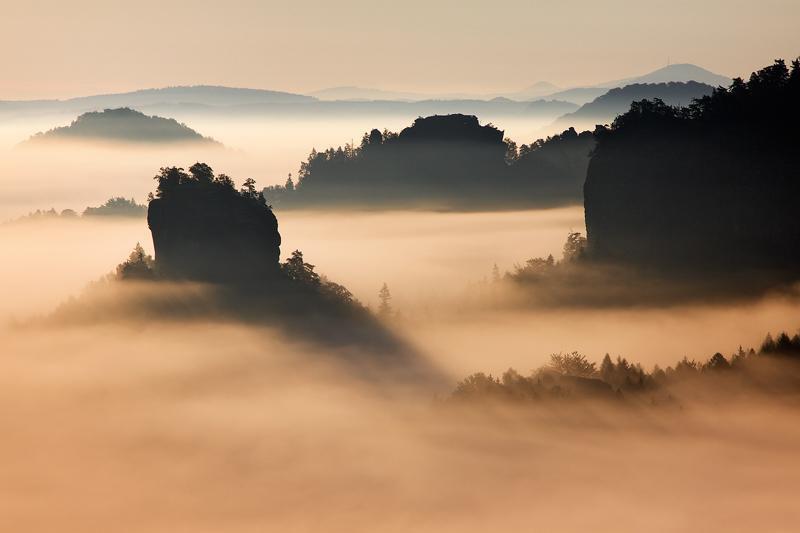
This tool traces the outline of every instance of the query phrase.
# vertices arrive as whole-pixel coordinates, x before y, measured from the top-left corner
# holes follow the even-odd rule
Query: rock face
[[[189,180],[172,185],[168,183],[160,192],[160,197],[152,200],[148,208],[148,224],[152,234],[155,252],[156,269],[162,277],[210,282],[232,283],[268,280],[278,275],[281,238],[276,217],[261,197],[239,193],[230,186],[210,181]]]
[[[708,276],[757,271],[769,272],[777,280],[787,276],[796,278],[800,269],[800,217],[796,216],[800,193],[800,169],[796,153],[800,135],[796,126],[800,117],[800,64],[796,63],[791,72],[780,62],[753,75],[749,82],[735,81],[731,88],[718,90],[689,109],[675,109],[657,102],[638,102],[610,128],[597,131],[598,144],[591,159],[584,191],[589,255],[598,259]]]

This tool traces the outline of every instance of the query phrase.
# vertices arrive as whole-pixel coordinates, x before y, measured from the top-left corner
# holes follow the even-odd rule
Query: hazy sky
[[[652,71],[668,62],[691,62],[729,76],[744,74],[777,58],[800,55],[800,0],[506,0],[502,2],[467,0],[344,0],[218,1],[196,0],[0,0],[0,98],[62,97],[159,86],[208,83],[303,92],[343,84],[428,92],[511,90],[545,79],[561,86],[590,84]]]

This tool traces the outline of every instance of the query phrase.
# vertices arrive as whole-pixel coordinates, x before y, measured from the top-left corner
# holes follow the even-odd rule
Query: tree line
[[[503,136],[504,132],[490,124],[481,125],[476,117],[463,115],[420,117],[399,133],[375,129],[364,135],[359,144],[311,152],[307,160],[302,163],[296,180],[290,175],[283,186],[266,187],[263,192],[271,204],[283,207],[296,207],[312,205],[435,206],[463,208],[561,205],[580,202],[589,153],[594,143],[591,132],[577,133],[572,127],[561,134],[520,146]]]
[[[655,365],[648,371],[639,363],[633,363],[620,356],[613,358],[607,353],[598,365],[579,352],[555,353],[550,355],[548,364],[534,370],[526,377],[511,368],[498,377],[480,372],[468,376],[457,384],[450,397],[454,401],[542,401],[550,399],[606,399],[615,401],[632,400],[652,404],[672,404],[680,399],[673,395],[681,391],[690,396],[697,392],[751,392],[794,394],[800,393],[800,334],[790,335],[782,331],[775,339],[769,333],[758,350],[740,348],[728,357],[718,352],[702,362],[686,357],[665,368]]]

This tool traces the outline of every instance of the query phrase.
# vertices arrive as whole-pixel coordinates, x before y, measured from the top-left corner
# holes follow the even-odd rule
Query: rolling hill
[[[82,114],[68,126],[59,127],[35,135],[27,142],[68,141],[96,141],[161,144],[166,143],[203,143],[211,145],[220,145],[217,141],[203,136],[187,126],[172,119],[155,116],[150,116],[128,108],[108,109],[101,112],[90,112]]]

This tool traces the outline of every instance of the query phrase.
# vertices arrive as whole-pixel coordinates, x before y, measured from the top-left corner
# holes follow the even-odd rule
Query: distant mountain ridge
[[[646,84],[676,82],[686,82],[693,81],[709,85],[713,87],[723,86],[727,87],[731,83],[732,79],[728,77],[720,75],[693,64],[672,64],[641,76],[606,82],[596,86],[603,87],[613,88],[636,84]]]
[[[110,108],[133,107],[138,108],[152,106],[179,105],[226,106],[261,104],[289,104],[314,102],[318,100],[310,96],[284,92],[258,89],[238,88],[219,86],[198,85],[145,89],[129,92],[86,96],[60,100],[28,100],[0,101],[0,112],[30,111],[41,112],[78,112],[97,111]]]
[[[429,99],[430,95],[412,92],[395,91],[372,88],[365,88],[354,86],[341,86],[322,89],[309,93],[312,97],[325,101],[335,101],[339,100],[352,101],[371,101],[375,100],[392,101],[417,101]]]
[[[90,102],[94,105],[110,106],[149,105],[165,103],[179,103],[215,105],[230,105],[260,103],[275,103],[306,102],[316,100],[312,96],[270,90],[202,85],[194,86],[180,86],[139,90],[125,93],[98,95],[74,98],[66,101],[75,103]]]
[[[608,124],[618,115],[627,112],[632,102],[647,99],[651,100],[658,98],[668,105],[685,106],[691,104],[693,100],[711,94],[715,88],[707,84],[690,81],[688,82],[677,82],[642,84],[634,84],[612,89],[603,95],[584,105],[576,111],[560,117],[556,122],[557,127],[571,126],[592,128],[595,124]]]
[[[173,119],[147,115],[128,108],[108,109],[101,112],[90,112],[82,114],[68,126],[59,127],[34,135],[28,142],[68,140],[106,141],[148,143],[174,143],[178,142],[205,143],[212,145],[220,145],[216,140],[204,136],[185,125]]]
[[[694,81],[713,86],[728,86],[732,79],[692,64],[685,63],[668,65],[643,75],[626,78],[580,87],[561,88],[547,81],[540,81],[521,90],[480,94],[457,93],[447,94],[432,94],[348,86],[323,89],[308,94],[326,101],[346,100],[351,101],[384,101],[391,100],[411,102],[438,100],[489,100],[500,97],[516,101],[529,101],[539,99],[560,100],[582,105],[589,102],[611,89],[628,85]]]
[[[655,83],[695,81],[715,86],[727,86],[732,79],[691,64],[673,64],[643,75],[579,87],[560,88],[548,81],[540,81],[521,90],[480,94],[460,93],[440,94],[347,86],[331,87],[303,94],[271,90],[208,85],[177,86],[145,89],[120,93],[99,94],[66,99],[14,100],[0,100],[0,111],[35,107],[63,111],[89,111],[117,107],[135,107],[171,104],[222,106],[257,104],[288,104],[309,103],[317,101],[380,101],[485,100],[502,97],[517,101],[528,101],[537,99],[564,100],[581,105],[600,95],[604,90],[639,83]]]

